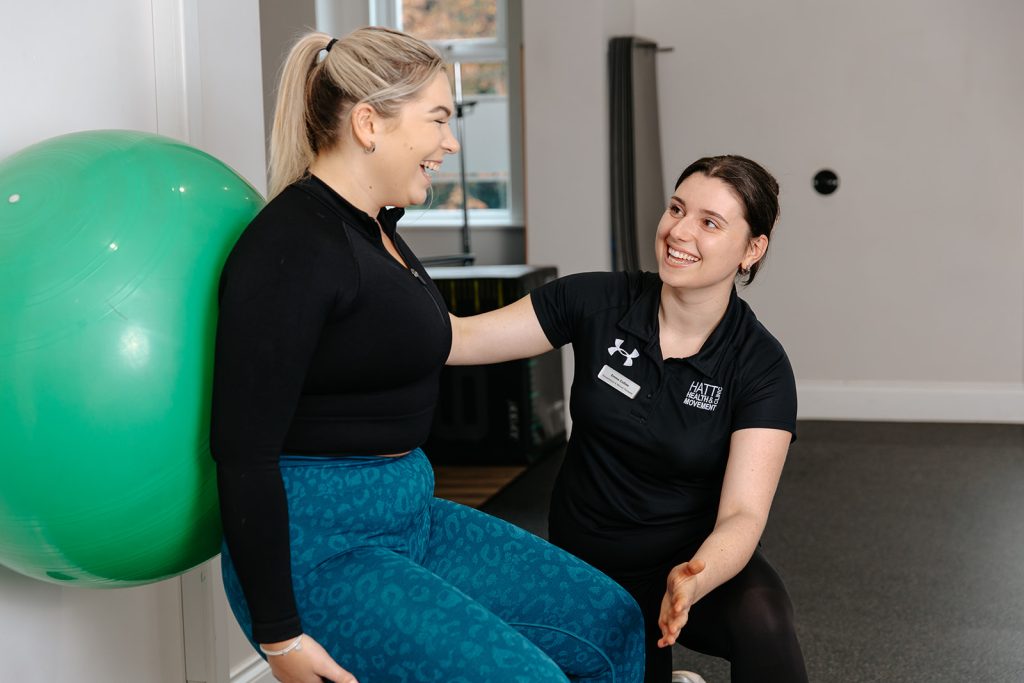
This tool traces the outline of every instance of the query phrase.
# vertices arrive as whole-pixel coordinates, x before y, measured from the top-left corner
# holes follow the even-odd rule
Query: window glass
[[[470,98],[475,95],[492,95],[507,96],[507,68],[505,62],[481,63],[468,63],[464,62],[460,64],[461,73],[462,93],[465,98]],[[446,67],[450,82],[455,83],[454,65],[449,63]]]
[[[424,40],[436,40],[496,38],[497,30],[497,0],[403,0],[401,6],[402,26],[403,30]]]
[[[467,208],[471,210],[488,209],[508,209],[507,190],[507,179],[491,179],[468,180],[467,184],[468,194]],[[443,179],[439,177],[432,182],[432,190],[425,204],[417,206],[409,206],[410,210],[461,210],[462,191],[457,179]]]

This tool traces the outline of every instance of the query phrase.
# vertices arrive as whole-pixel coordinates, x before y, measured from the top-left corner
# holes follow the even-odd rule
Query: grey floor
[[[801,422],[798,441],[792,447],[763,540],[763,549],[785,580],[795,604],[799,633],[812,682],[1024,681],[1024,425],[940,425],[892,423]],[[557,456],[538,463],[484,506],[484,510],[545,536],[547,500],[559,460]],[[698,671],[711,683],[729,681],[729,663],[676,647],[673,657],[678,667]]]

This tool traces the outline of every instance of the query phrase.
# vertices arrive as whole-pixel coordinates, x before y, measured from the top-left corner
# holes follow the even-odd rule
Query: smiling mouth
[[[440,170],[441,163],[436,161],[428,160],[420,164],[421,171],[428,180]]]
[[[681,266],[688,266],[700,262],[700,258],[687,252],[676,250],[671,248],[667,248],[667,253],[666,260],[670,265]]]

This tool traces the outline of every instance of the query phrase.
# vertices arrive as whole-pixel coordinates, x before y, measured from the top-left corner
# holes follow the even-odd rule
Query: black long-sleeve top
[[[224,535],[253,619],[253,637],[259,642],[275,642],[297,636],[302,630],[291,586],[288,505],[278,464],[281,453],[326,456],[399,453],[414,449],[427,438],[437,397],[439,373],[452,347],[450,321],[441,295],[395,229],[403,209],[383,209],[375,220],[353,206],[313,175],[286,188],[257,215],[235,244],[221,274],[212,397],[211,450],[216,463]],[[379,232],[384,229],[410,268],[403,267],[385,249]]]

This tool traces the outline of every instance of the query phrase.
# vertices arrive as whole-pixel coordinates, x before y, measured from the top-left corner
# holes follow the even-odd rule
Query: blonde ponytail
[[[312,69],[319,52],[325,48],[331,38],[324,33],[311,33],[303,36],[291,49],[283,66],[279,83],[270,144],[270,163],[269,196],[275,196],[290,183],[301,177],[312,162],[315,154],[306,127],[306,95]]]
[[[319,61],[319,54],[331,44],[331,37],[323,33],[309,33],[301,37],[288,54],[281,75],[271,135],[269,197],[273,197],[305,174],[317,153],[331,149],[338,144],[350,111],[356,104],[367,102],[385,119],[397,116],[402,105],[411,99],[443,69],[443,59],[432,47],[415,38],[391,29],[366,27],[336,41]]]

